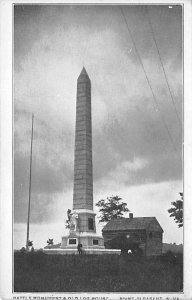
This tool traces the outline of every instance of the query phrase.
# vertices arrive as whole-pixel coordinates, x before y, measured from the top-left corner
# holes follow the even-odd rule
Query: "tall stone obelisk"
[[[84,67],[78,78],[77,83],[77,91],[76,114],[76,120],[75,143],[75,150],[74,173],[74,180],[73,209],[84,209],[93,210],[93,188],[92,165],[92,133],[91,110],[91,82]]]
[[[76,248],[78,243],[82,244],[84,248],[91,249],[96,248],[103,248],[103,237],[96,235],[95,214],[93,210],[93,180],[92,157],[92,132],[91,109],[91,82],[85,68],[83,68],[78,78],[77,83],[76,117],[75,142],[74,174],[73,204],[73,210],[70,219],[70,235],[62,237],[61,248]]]

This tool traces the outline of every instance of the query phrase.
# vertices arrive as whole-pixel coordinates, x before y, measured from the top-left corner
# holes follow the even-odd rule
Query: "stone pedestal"
[[[104,248],[104,240],[102,236],[100,236],[96,233],[95,218],[95,214],[94,212],[90,210],[86,210],[82,209],[83,210],[75,210],[75,214],[79,215],[78,216],[77,221],[77,227],[76,231],[70,230],[69,234],[68,236],[64,236],[62,237],[61,248],[66,248],[77,249],[78,242],[82,244],[84,249],[88,249],[93,248],[93,249],[100,248]]]
[[[64,236],[62,237],[61,246],[62,249],[71,249],[75,250],[75,252],[77,251],[77,247],[78,243],[82,244],[83,246],[83,250],[86,249],[104,249],[104,241],[103,237],[97,235],[97,234],[80,233],[78,234],[77,232],[77,234],[73,236],[73,235]]]

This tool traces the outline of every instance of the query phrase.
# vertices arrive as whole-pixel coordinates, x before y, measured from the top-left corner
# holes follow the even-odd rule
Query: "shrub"
[[[21,253],[25,253],[26,251],[25,247],[22,247],[20,250]]]
[[[172,251],[168,250],[166,253],[161,256],[161,261],[171,264],[175,264],[176,262],[176,257],[173,253]]]
[[[139,248],[139,243],[137,242],[133,239],[127,237],[126,234],[122,234],[118,235],[114,238],[106,243],[106,246],[112,249],[121,249],[121,254],[127,254],[129,249],[130,251],[131,249],[131,253],[134,254],[138,255],[142,255],[143,253],[142,249]]]

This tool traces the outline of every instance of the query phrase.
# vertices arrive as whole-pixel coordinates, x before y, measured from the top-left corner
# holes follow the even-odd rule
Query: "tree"
[[[127,208],[127,204],[121,201],[122,199],[118,196],[113,196],[109,197],[106,197],[108,198],[104,200],[104,199],[101,200],[95,205],[100,208],[99,211],[100,213],[99,222],[107,222],[113,218],[122,217],[124,212],[128,212],[130,210]]]
[[[33,241],[28,240],[28,246],[31,247],[33,246]]]
[[[54,245],[53,244],[53,239],[50,239],[50,237],[47,241],[48,246]]]
[[[168,211],[170,215],[170,217],[174,217],[175,222],[178,223],[178,227],[183,227],[183,193],[181,192],[180,194],[179,192],[181,199],[175,201],[171,203],[174,206],[169,209],[168,210]]]
[[[23,246],[20,250],[20,252],[25,253],[26,252],[26,248],[24,247]]]

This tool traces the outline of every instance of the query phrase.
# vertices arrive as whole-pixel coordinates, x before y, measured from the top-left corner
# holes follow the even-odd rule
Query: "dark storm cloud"
[[[50,207],[50,203],[52,203],[56,204],[55,197],[49,194],[45,193],[41,193],[40,197],[38,194],[32,192],[31,195],[31,207],[30,212],[31,210],[30,218],[30,222],[33,223],[39,223],[46,222],[48,219],[50,223],[54,220],[55,220],[55,216],[52,212],[52,210]],[[27,193],[23,195],[23,197],[20,196],[17,200],[18,201],[14,201],[14,221],[17,223],[26,223],[27,221],[29,195]]]
[[[33,176],[32,180],[33,182],[33,191],[37,193],[53,193],[62,191],[69,188],[70,184],[72,180],[72,171],[68,165],[62,164],[59,169],[54,169],[54,166],[49,166],[48,161],[42,162],[44,161],[39,162],[34,155],[33,164]],[[15,196],[19,198],[19,193],[22,193],[22,191],[28,189],[29,173],[29,157],[24,157],[16,154],[15,157]]]
[[[151,113],[142,107],[137,109],[127,110],[124,115],[114,116],[113,117],[104,128],[102,135],[94,136],[93,142],[94,156],[94,176],[95,180],[99,180],[100,177],[105,177],[110,172],[115,170],[117,166],[122,164],[124,162],[133,162],[136,157],[145,159],[148,163],[141,170],[137,170],[137,174],[133,174],[133,178],[127,181],[125,177],[124,181],[129,185],[139,185],[144,183],[165,181],[170,180],[176,180],[181,179],[182,162],[181,157],[182,136],[179,127],[178,121],[173,114],[167,102],[161,109],[160,114],[152,109]],[[171,140],[162,120],[162,116],[165,121],[174,140]],[[128,174],[130,177],[130,170],[128,170]],[[177,152],[174,148],[176,144]],[[147,101],[151,101],[151,99],[147,99]]]
[[[50,213],[48,205],[53,201],[55,194],[60,193],[71,188],[72,188],[72,173],[68,166],[63,166],[58,170],[56,170],[45,163],[37,163],[34,159],[33,163],[32,182],[32,192],[33,204],[32,206],[33,216],[31,220],[33,222],[45,221]],[[15,155],[14,182],[14,207],[15,221],[19,221],[22,222],[26,220],[27,213],[26,215],[28,201],[29,179],[29,157],[20,157]]]
[[[180,56],[178,61],[181,68],[181,56],[182,34],[182,5],[173,5],[172,9],[169,9],[167,5],[154,5],[156,6],[151,5],[147,6],[142,5],[140,6],[128,6],[123,9],[125,18],[126,18],[129,29],[135,42],[137,48],[140,55],[143,59],[157,59],[158,56],[153,35],[154,34],[156,42],[164,63],[166,64],[167,60],[174,59],[175,53]],[[133,54],[131,58],[135,59],[135,62],[139,63],[138,57],[135,54],[135,50],[129,33],[127,29],[127,41],[132,44],[134,56]],[[126,27],[126,24],[123,25]]]
[[[39,5],[14,5],[14,52],[17,56],[17,60],[14,61],[15,65],[15,70],[22,70],[21,64],[20,64],[24,56],[29,52],[33,45],[35,41],[37,41],[40,37],[39,25],[38,22],[41,11],[41,6]]]
[[[71,164],[67,157],[62,152],[65,148],[62,141],[62,137],[58,137],[55,131],[43,122],[35,118],[34,123],[33,155],[32,164],[32,196],[33,200],[32,209],[33,212],[31,221],[36,222],[45,221],[50,213],[48,205],[52,202],[53,195],[60,193],[69,189],[72,187],[73,169]],[[31,134],[31,114],[26,111],[18,111],[16,108],[15,113],[15,121],[17,125],[15,128],[15,141],[14,146],[15,150],[14,161],[14,213],[16,221],[25,222],[27,214],[26,213],[27,209],[29,185],[30,150]],[[67,140],[67,136],[65,136],[65,140]]]
[[[123,188],[145,184],[177,180],[181,180],[181,160],[177,156],[175,146],[181,156],[181,131],[166,84],[157,52],[150,30],[146,13],[146,6],[123,6],[123,10],[128,22],[159,105],[159,108],[154,100],[132,43],[120,9],[116,6],[33,6],[25,5],[16,9],[15,16],[15,97],[14,101],[15,113],[15,142],[14,146],[15,156],[15,220],[20,223],[26,220],[26,200],[28,198],[29,162],[31,127],[31,113],[35,113],[34,135],[32,193],[34,198],[32,222],[45,221],[52,212],[58,194],[66,206],[69,200],[61,194],[72,190],[73,174],[76,81],[84,62],[92,83],[93,148],[94,185],[99,187],[100,181],[114,182],[119,178]],[[177,110],[181,120],[182,93],[181,76],[181,6],[173,6],[172,10],[165,6],[149,6],[149,12]],[[168,135],[165,124],[170,132],[174,146]]]
[[[167,5],[152,5],[148,6],[142,5],[122,5],[121,7],[116,5],[104,5],[100,6],[90,5],[53,5],[47,6],[43,5],[15,5],[15,14],[14,18],[15,26],[15,36],[14,49],[18,59],[14,61],[16,68],[21,67],[20,63],[22,59],[31,49],[34,43],[42,38],[48,29],[49,33],[67,30],[72,26],[75,28],[84,28],[94,34],[96,32],[113,27],[113,31],[116,32],[119,37],[118,43],[124,48],[125,53],[129,53],[130,47],[133,50],[131,56],[135,63],[139,63],[134,47],[123,16],[123,13],[133,37],[143,58],[152,58],[157,55],[149,24],[150,19],[160,50],[165,64],[167,59],[174,58],[174,53],[181,48],[182,38],[182,5],[173,5],[171,10]],[[177,51],[180,59],[176,62],[181,64],[181,51]],[[161,30],[158,29],[161,25]]]

